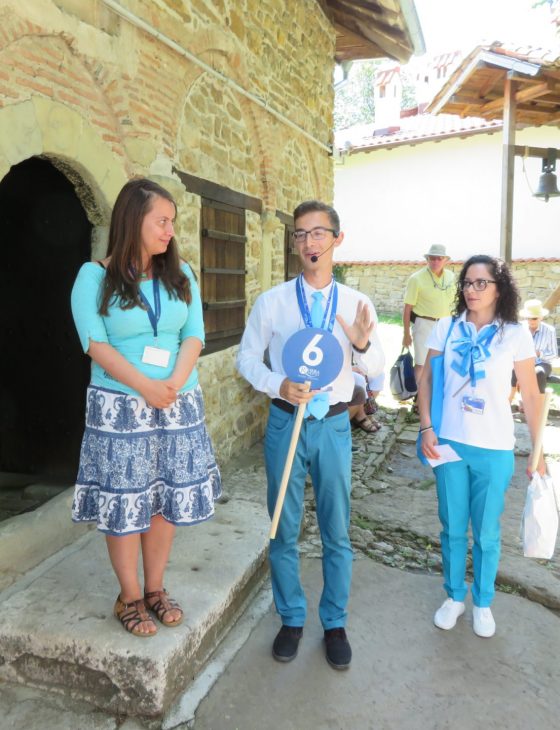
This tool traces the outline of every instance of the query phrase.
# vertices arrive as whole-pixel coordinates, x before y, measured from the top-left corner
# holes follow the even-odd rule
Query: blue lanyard
[[[159,281],[155,276],[153,279],[153,285],[154,303],[155,311],[146,297],[139,287],[139,297],[146,308],[149,319],[154,332],[154,336],[156,339],[158,335],[157,328],[161,313],[161,305],[159,285]]]
[[[338,298],[338,294],[337,285],[333,277],[331,289],[325,309],[323,320],[321,325],[321,329],[325,329],[329,308],[332,299],[332,306],[330,312],[330,316],[327,329],[332,332],[334,325],[336,314]],[[301,273],[296,281],[296,290],[299,308],[306,327],[312,327],[311,314],[307,302],[303,285],[303,276]]]

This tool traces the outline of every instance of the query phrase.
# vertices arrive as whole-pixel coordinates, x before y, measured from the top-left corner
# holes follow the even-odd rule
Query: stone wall
[[[423,262],[380,261],[382,262],[341,262],[337,263],[338,275],[346,284],[366,293],[372,300],[378,312],[386,314],[403,313],[403,297],[408,277],[422,266]],[[560,259],[534,259],[513,261],[513,270],[522,300],[537,298],[544,302],[560,282]],[[560,307],[557,307],[546,321],[555,325],[560,332]],[[449,267],[458,274],[462,266],[462,262],[452,262]]]
[[[104,256],[111,205],[124,182],[133,175],[148,175],[170,190],[178,202],[177,232],[182,254],[200,274],[200,197],[186,190],[175,171],[202,178],[262,201],[262,214],[246,212],[246,296],[248,309],[260,292],[284,279],[284,227],[275,212],[289,213],[303,199],[311,197],[333,200],[332,160],[324,146],[331,141],[333,97],[332,79],[335,32],[316,0],[119,0],[118,5],[129,18],[115,12],[115,0],[45,0],[23,4],[20,0],[2,0],[0,14],[0,181],[17,164],[34,155],[48,158],[71,179],[93,226],[93,258]],[[201,358],[199,369],[206,396],[209,425],[221,459],[251,444],[261,433],[266,400],[252,393],[236,374],[234,366],[236,347]]]

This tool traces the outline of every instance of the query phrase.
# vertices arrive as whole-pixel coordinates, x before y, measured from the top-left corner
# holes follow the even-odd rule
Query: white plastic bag
[[[548,475],[542,476],[535,472],[528,487],[525,505],[522,517],[521,534],[524,556],[530,558],[551,559],[554,553],[559,522],[558,511],[552,478]]]

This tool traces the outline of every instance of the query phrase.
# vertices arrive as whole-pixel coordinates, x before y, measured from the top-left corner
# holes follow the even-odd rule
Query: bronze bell
[[[549,148],[547,158],[544,158],[542,164],[542,171],[536,192],[534,193],[534,197],[542,198],[546,202],[551,197],[555,197],[560,196],[560,192],[557,186],[557,178],[555,173],[556,159],[556,150]]]

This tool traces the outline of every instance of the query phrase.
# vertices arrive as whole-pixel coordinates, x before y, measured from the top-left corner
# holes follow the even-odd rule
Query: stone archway
[[[105,250],[111,205],[127,178],[126,161],[116,156],[81,114],[58,103],[38,96],[27,101],[0,109],[0,219],[2,230],[0,269],[3,297],[0,317],[3,351],[0,379],[0,471],[25,473],[69,483],[74,479],[83,422],[85,390],[89,377],[89,361],[81,352],[70,314],[69,295],[77,270],[83,261],[102,256]],[[30,481],[16,479],[14,483],[22,485]]]
[[[3,234],[0,280],[3,304],[0,308],[0,339],[4,344],[0,367],[1,406],[0,411],[0,471],[30,474],[34,479],[56,479],[71,481],[76,470],[83,421],[84,395],[89,379],[90,365],[82,354],[74,328],[70,308],[70,292],[78,270],[83,263],[91,258],[91,224],[70,181],[48,161],[35,157],[17,164],[0,183],[0,218]]]

